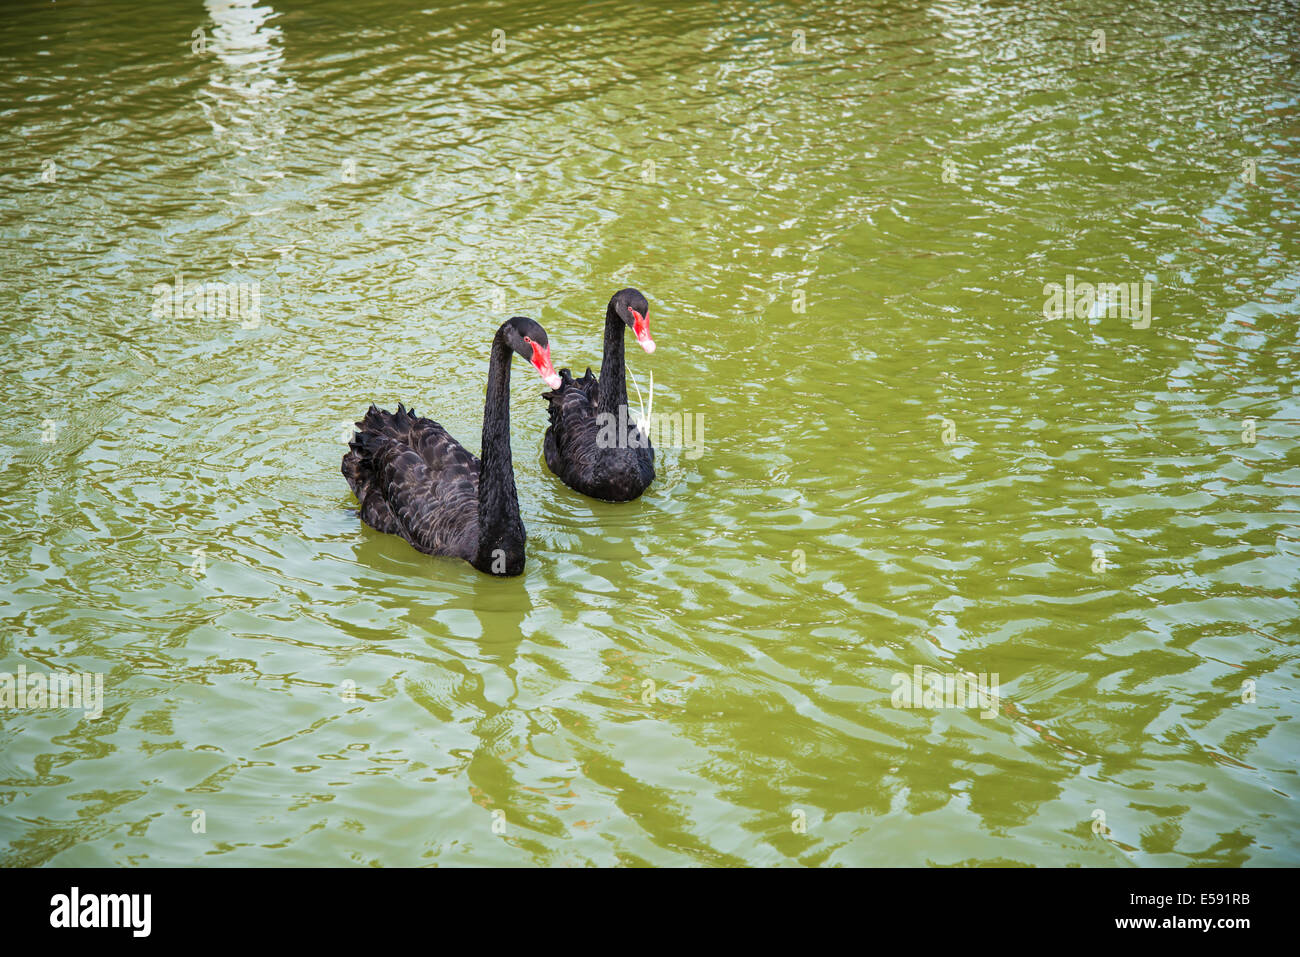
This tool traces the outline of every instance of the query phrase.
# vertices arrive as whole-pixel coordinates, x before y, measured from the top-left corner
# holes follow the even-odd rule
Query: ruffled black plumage
[[[586,495],[608,501],[630,501],[641,495],[654,478],[654,450],[648,439],[639,434],[623,401],[621,418],[617,407],[611,409],[609,418],[602,417],[596,379],[589,368],[583,379],[574,379],[568,369],[561,369],[562,388],[543,394],[548,401],[550,424],[544,438],[544,454],[548,467],[570,487]]]
[[[418,549],[429,554],[454,556],[471,562],[478,549],[478,490],[481,462],[456,441],[438,422],[420,417],[400,404],[395,414],[372,405],[359,423],[341,470],[360,504],[360,518],[378,531],[400,535]]]

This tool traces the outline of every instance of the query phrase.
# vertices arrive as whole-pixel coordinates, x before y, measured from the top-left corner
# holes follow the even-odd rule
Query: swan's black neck
[[[607,411],[617,415],[619,407],[627,403],[624,345],[625,323],[617,313],[612,300],[607,309],[604,338],[603,355],[599,385],[598,407],[603,411]]]
[[[500,575],[515,575],[523,572],[525,532],[520,515],[511,455],[509,405],[512,350],[505,340],[503,332],[498,331],[492,346],[483,422],[481,463],[478,492],[478,550],[472,564],[483,571]]]

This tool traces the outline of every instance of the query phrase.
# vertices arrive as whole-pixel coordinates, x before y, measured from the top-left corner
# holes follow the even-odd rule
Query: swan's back
[[[439,424],[399,405],[396,414],[372,405],[360,423],[342,464],[342,472],[360,504],[360,518],[375,529],[400,536],[422,552],[473,560],[478,544],[478,504],[479,460],[462,446]]]
[[[548,468],[570,487],[584,494],[607,501],[627,501],[638,497],[654,478],[653,451],[648,442],[644,448],[632,445],[628,439],[635,427],[630,425],[622,446],[602,447],[600,436],[603,424],[600,414],[607,411],[617,420],[619,409],[603,410],[598,407],[598,381],[589,368],[582,379],[574,379],[568,369],[560,369],[561,388],[543,394],[548,403],[550,424],[544,438],[544,455]]]
[[[547,403],[549,424],[544,437],[544,457],[551,471],[565,480],[569,469],[579,465],[585,449],[594,448],[598,429],[596,417],[597,380],[589,367],[583,379],[575,379],[568,368],[559,370],[561,381],[560,388],[542,394]]]

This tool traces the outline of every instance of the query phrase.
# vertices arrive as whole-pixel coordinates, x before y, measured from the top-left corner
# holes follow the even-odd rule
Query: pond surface
[[[1300,622],[1300,20],[1295,3],[687,3],[407,4],[382,1],[59,3],[10,4],[0,36],[0,367],[0,673],[102,675],[102,716],[74,706],[0,709],[0,864],[189,865],[1298,865]],[[545,387],[515,364],[512,443],[529,555],[523,577],[499,581],[361,526],[339,468],[348,426],[370,403],[414,405],[478,451],[488,343],[503,318],[523,313],[546,325],[557,366],[598,369],[604,304],[626,284],[649,297],[656,355],[629,348],[629,368],[658,413],[689,416],[692,442],[659,448],[657,481],[638,502],[606,505],[571,492],[544,468]],[[180,278],[229,296],[190,311],[164,291]]]

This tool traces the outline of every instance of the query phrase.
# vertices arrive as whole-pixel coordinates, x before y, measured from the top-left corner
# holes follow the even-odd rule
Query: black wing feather
[[[637,498],[654,478],[654,451],[648,441],[640,448],[634,441],[635,427],[630,421],[622,446],[603,447],[600,438],[603,427],[607,440],[610,435],[608,420],[602,421],[598,400],[597,380],[589,368],[582,379],[574,379],[568,369],[560,370],[561,388],[543,394],[548,403],[550,424],[544,439],[544,454],[548,467],[568,485],[583,494],[609,501],[625,501]],[[608,410],[617,420],[618,409]]]
[[[357,430],[341,469],[358,500],[361,519],[379,531],[399,535],[422,552],[472,560],[477,549],[479,460],[458,443],[439,423],[416,415],[399,404],[396,414],[371,406],[363,420],[357,423]]]

